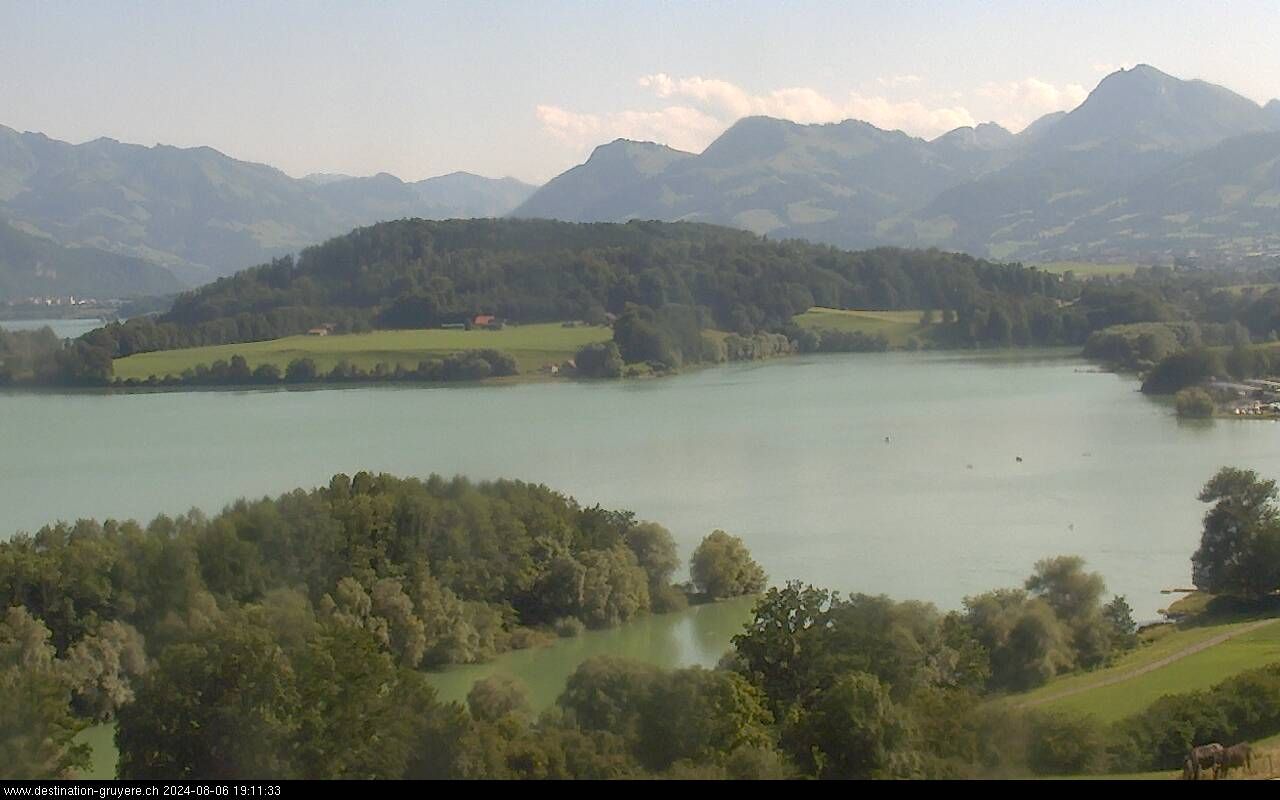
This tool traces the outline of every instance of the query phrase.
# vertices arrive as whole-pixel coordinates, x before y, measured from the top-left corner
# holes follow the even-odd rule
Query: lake
[[[61,338],[74,338],[102,326],[103,321],[96,319],[47,319],[25,320],[0,320],[0,329],[13,331],[32,330],[48,327]]]
[[[86,516],[149,517],[198,507],[213,512],[234,498],[325,484],[333,473],[372,469],[407,475],[463,473],[477,478],[514,477],[545,483],[589,503],[633,510],[672,529],[685,557],[701,537],[719,527],[742,537],[775,581],[799,579],[842,590],[924,599],[954,609],[966,595],[1022,582],[1038,558],[1065,553],[1081,554],[1147,620],[1170,599],[1158,590],[1187,584],[1203,508],[1194,495],[1219,466],[1233,463],[1280,477],[1280,424],[1255,421],[1178,422],[1167,403],[1144,397],[1131,377],[1097,372],[1070,352],[1027,351],[991,353],[903,353],[809,356],[708,369],[664,379],[593,383],[565,381],[523,385],[126,393],[0,393],[0,531],[33,530],[45,522]],[[741,604],[721,613],[700,609],[501,658],[496,667],[472,668],[463,676],[501,667],[554,688],[583,652],[641,653],[662,664],[714,663],[748,610]]]

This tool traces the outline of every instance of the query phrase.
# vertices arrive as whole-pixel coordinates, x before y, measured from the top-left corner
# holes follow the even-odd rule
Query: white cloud
[[[726,127],[722,121],[693,108],[673,105],[654,111],[630,110],[605,114],[578,113],[554,105],[538,105],[536,115],[544,130],[576,151],[588,151],[597,145],[619,138],[659,142],[681,150],[699,152]]]
[[[916,135],[933,136],[961,125],[973,125],[972,116],[962,107],[930,107],[917,100],[895,101],[879,95],[864,95],[853,91],[844,99],[833,99],[812,88],[794,87],[777,89],[757,96],[728,81],[698,77],[676,78],[660,73],[640,78],[640,86],[652,89],[661,98],[679,97],[706,106],[716,117],[730,123],[745,116],[762,115],[786,119],[805,124],[837,122],[852,118],[860,119],[886,129],[901,129]],[[917,76],[899,76],[900,81],[903,77],[918,81]]]
[[[1017,131],[1044,114],[1052,112],[1073,109],[1085,99],[1088,93],[1080,84],[1069,84],[1059,87],[1036,78],[1027,78],[1020,81],[1004,82],[988,82],[977,90],[977,95],[988,100],[995,110],[994,118],[1007,128]]]
[[[544,130],[582,156],[596,145],[619,138],[657,141],[685,151],[700,152],[735,121],[745,116],[764,115],[810,124],[859,119],[888,130],[899,130],[929,139],[958,127],[975,125],[979,119],[964,103],[966,97],[977,102],[984,115],[980,119],[994,119],[1012,130],[1018,130],[1045,113],[1077,106],[1087,94],[1083,87],[1072,83],[1060,87],[1035,78],[1003,83],[988,83],[968,94],[954,91],[917,97],[890,97],[880,93],[853,91],[842,97],[832,97],[810,87],[780,88],[757,94],[724,79],[697,76],[677,77],[662,72],[639,77],[638,85],[669,105],[654,109],[631,109],[605,113],[579,112],[555,105],[538,105],[535,113]],[[917,86],[923,79],[914,75],[898,75],[876,79],[881,86],[894,89]]]

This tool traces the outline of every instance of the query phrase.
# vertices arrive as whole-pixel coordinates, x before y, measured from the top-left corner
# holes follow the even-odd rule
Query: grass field
[[[815,330],[824,329],[846,331],[859,331],[869,335],[884,334],[892,347],[902,347],[911,336],[921,337],[928,327],[920,324],[922,310],[877,311],[871,310],[844,310],[815,307],[793,318],[799,326]]]
[[[89,769],[80,776],[84,780],[109,780],[115,778],[117,761],[119,756],[114,741],[115,727],[114,723],[92,725],[76,736],[77,743],[87,743],[91,749],[91,761]]]
[[[163,351],[135,355],[114,361],[114,373],[117,378],[145,380],[152,375],[162,378],[169,374],[180,376],[184,370],[241,355],[252,369],[263,363],[273,363],[283,371],[290,361],[303,357],[312,358],[321,372],[326,372],[342,360],[370,370],[379,362],[415,368],[420,361],[466,350],[495,349],[507,352],[516,359],[523,374],[532,374],[548,362],[559,363],[572,358],[584,344],[609,340],[613,334],[608,327],[563,327],[559,322],[519,326],[510,326],[500,330],[397,330],[345,335],[313,336],[300,335],[267,341]]]
[[[1057,261],[1038,264],[1031,264],[1027,265],[1052,273],[1061,274],[1068,272],[1073,272],[1077,278],[1103,277],[1121,277],[1133,275],[1139,265],[1131,263],[1097,263],[1070,261]]]
[[[1243,628],[1252,623],[1241,622],[1169,630],[1149,644],[1127,655],[1107,669],[1067,676],[1029,693],[1008,698],[1017,703],[1036,703],[1039,708],[1091,714],[1104,722],[1114,721],[1139,712],[1163,695],[1205,689],[1237,673],[1280,661],[1280,619],[1259,628],[1137,676],[1061,698],[1045,700],[1061,693],[1090,686],[1138,669],[1219,635]]]

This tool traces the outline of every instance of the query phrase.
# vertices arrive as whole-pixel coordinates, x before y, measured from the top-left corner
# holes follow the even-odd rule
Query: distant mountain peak
[[[1011,145],[1016,137],[1001,125],[993,122],[985,122],[974,126],[965,126],[954,129],[937,137],[932,143],[974,150],[997,150]]]

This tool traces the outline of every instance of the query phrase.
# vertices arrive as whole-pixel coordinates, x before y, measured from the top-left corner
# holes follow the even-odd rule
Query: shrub
[[[1207,391],[1198,387],[1190,387],[1177,392],[1175,399],[1177,413],[1179,417],[1192,418],[1207,418],[1212,416],[1216,407],[1214,401]]]

